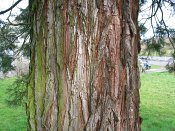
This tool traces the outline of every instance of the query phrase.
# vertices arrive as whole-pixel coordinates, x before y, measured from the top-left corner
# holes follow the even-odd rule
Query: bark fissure
[[[140,131],[139,104],[139,73],[137,65],[137,59],[139,47],[138,23],[137,23],[139,0],[116,0],[68,0],[64,1],[48,0],[36,0],[34,4],[38,5],[33,11],[35,18],[33,21],[33,36],[31,37],[33,42],[33,49],[31,63],[31,71],[28,92],[29,101],[28,105],[29,109],[29,116],[30,130],[49,130],[78,131],[92,131],[96,130],[101,131]]]

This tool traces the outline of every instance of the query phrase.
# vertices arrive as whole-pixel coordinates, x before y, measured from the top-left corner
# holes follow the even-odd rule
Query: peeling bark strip
[[[122,131],[140,131],[139,106],[139,80],[139,71],[137,65],[137,61],[139,46],[138,23],[137,23],[139,0],[59,0],[33,0],[31,11],[33,12],[32,23],[32,49],[31,60],[30,79],[28,87],[28,110],[29,130],[36,130],[41,131],[49,130],[54,131],[58,130],[65,131]]]

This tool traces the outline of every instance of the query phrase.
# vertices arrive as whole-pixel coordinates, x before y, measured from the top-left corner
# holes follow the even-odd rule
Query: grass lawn
[[[9,85],[13,83],[15,79],[7,79],[5,80],[0,80],[0,131],[23,131],[27,130],[26,128],[27,122],[27,118],[26,116],[24,107],[9,107],[6,103],[6,99],[9,97],[6,90],[7,89]]]
[[[173,74],[165,73],[143,73],[142,75],[141,73],[141,78],[142,86],[140,90],[141,100],[140,109],[141,116],[143,120],[142,123],[142,131],[175,131],[175,77]],[[24,107],[10,107],[6,104],[5,100],[9,97],[7,94],[6,89],[7,89],[9,85],[13,83],[14,79],[7,79],[5,80],[0,80],[0,131],[25,131],[27,123],[25,111]]]
[[[149,73],[145,74],[141,74],[141,79],[142,85],[140,91],[141,102],[140,106],[141,112],[141,116],[143,120],[142,125],[142,131],[175,131],[175,77],[173,74],[165,73]]]
[[[161,67],[162,66],[156,65],[151,65],[151,69],[160,69]]]

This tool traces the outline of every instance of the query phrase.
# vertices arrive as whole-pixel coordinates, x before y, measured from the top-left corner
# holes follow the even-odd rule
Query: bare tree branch
[[[11,10],[23,0],[18,0],[17,2],[12,5],[12,6],[7,9],[3,11],[0,11],[0,15],[5,13]]]
[[[10,18],[12,11],[11,9],[8,17],[7,18],[8,23],[9,21],[8,25],[17,26],[25,25],[29,25],[30,24],[24,23],[15,23],[11,22],[9,18]]]

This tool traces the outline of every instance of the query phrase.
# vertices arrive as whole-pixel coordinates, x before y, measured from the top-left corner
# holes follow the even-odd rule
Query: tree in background
[[[26,104],[27,92],[28,71],[28,61],[25,61],[25,63],[21,63],[21,61],[23,61],[24,57],[29,59],[30,53],[30,44],[29,40],[30,26],[28,18],[29,14],[29,12],[28,8],[24,9],[20,9],[21,13],[17,16],[12,14],[12,10],[10,13],[7,19],[5,22],[1,20],[0,23],[0,71],[2,71],[5,75],[10,71],[11,71],[15,70],[17,79],[13,82],[11,86],[8,87],[7,92],[9,96],[7,100],[7,103],[11,106],[15,106],[22,105]],[[13,17],[13,21],[8,20],[12,15]]]
[[[166,52],[165,46],[168,45],[169,48],[170,46],[172,51],[171,53],[173,57],[175,53],[175,44],[173,40],[174,29],[170,28],[167,24],[166,22],[170,20],[165,19],[165,16],[169,15],[169,17],[170,17],[174,16],[175,6],[175,2],[172,0],[155,0],[151,1],[143,0],[142,1],[140,5],[140,12],[141,16],[146,14],[144,12],[148,13],[147,17],[143,16],[145,17],[140,18],[140,22],[142,22],[140,25],[141,34],[143,38],[143,41],[141,42],[144,46],[145,47],[143,52],[144,56],[147,52],[147,55],[151,55],[151,53],[155,53],[156,52],[160,55],[164,55]],[[145,28],[145,24],[148,22],[150,22],[149,28],[153,31],[153,36],[150,36],[150,38],[144,38],[144,34],[150,29],[147,29]],[[171,14],[169,14],[165,11],[171,12]],[[146,4],[147,6],[145,7],[144,5]]]
[[[14,60],[13,55],[13,51],[16,47],[17,46],[13,43],[17,40],[14,39],[15,36],[14,29],[9,27],[10,26],[4,27],[3,28],[0,24],[1,31],[0,29],[0,71],[4,72],[2,73],[6,73],[10,70],[13,70],[14,68],[11,64],[13,61]],[[1,35],[4,34],[6,35]]]
[[[4,72],[2,73],[7,73],[7,72],[15,69],[15,68],[12,64],[12,63],[15,59],[19,59],[22,56],[29,57],[30,55],[30,45],[29,40],[30,28],[29,19],[28,21],[29,12],[28,8],[24,9],[21,9],[21,13],[20,14],[16,16],[11,13],[13,12],[10,12],[9,17],[8,15],[7,21],[3,22],[5,21],[0,20],[0,71]],[[13,22],[12,23],[9,19],[12,15],[14,18]],[[1,14],[4,11],[0,12],[0,13]]]

